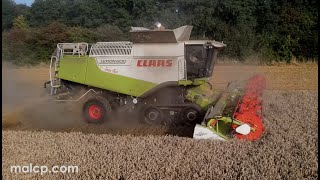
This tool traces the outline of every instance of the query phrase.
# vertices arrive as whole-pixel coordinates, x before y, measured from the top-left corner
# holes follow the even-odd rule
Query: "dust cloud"
[[[48,67],[34,67],[30,68],[22,67],[18,67],[8,64],[3,64],[2,69],[2,83],[3,87],[2,98],[2,124],[4,129],[9,130],[47,130],[57,132],[78,132],[100,134],[118,134],[123,135],[127,134],[136,135],[145,135],[149,134],[158,135],[168,134],[185,135],[185,128],[176,128],[173,130],[167,126],[161,125],[148,125],[142,122],[142,114],[135,116],[129,113],[120,113],[120,115],[116,116],[101,124],[89,124],[85,122],[82,113],[82,109],[84,101],[74,102],[56,102],[49,94],[49,88],[45,89],[43,87],[43,83],[49,80]],[[188,132],[188,135],[193,133]]]
[[[264,71],[262,70],[261,66],[255,65],[230,64],[225,65],[223,64],[219,64],[214,67],[213,74],[211,79],[210,82],[213,86],[213,88],[218,89],[226,89],[229,82],[234,81],[238,81],[244,83],[253,76],[255,75],[259,75],[265,77],[266,75]]]
[[[54,130],[64,128],[69,128],[83,125],[84,123],[79,115],[70,104],[54,102],[52,98],[49,95],[48,89],[43,89],[43,83],[48,80],[48,76],[43,75],[36,73],[37,69],[19,68],[7,63],[2,63],[2,123],[4,127],[15,124],[26,129],[33,129]]]

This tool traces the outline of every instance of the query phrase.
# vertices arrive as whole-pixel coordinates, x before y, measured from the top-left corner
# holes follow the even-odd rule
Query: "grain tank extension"
[[[137,115],[144,123],[151,124],[165,123],[170,124],[186,124],[195,126],[194,138],[209,138],[225,140],[235,137],[241,139],[256,140],[261,136],[263,129],[261,117],[261,96],[266,83],[262,76],[255,76],[244,82],[230,82],[225,92],[214,88],[209,82],[212,76],[218,52],[227,46],[223,43],[211,40],[189,40],[192,26],[187,25],[172,30],[163,28],[158,24],[152,28],[132,27],[130,34],[130,41],[108,42],[99,42],[92,44],[82,43],[59,43],[51,58],[50,69],[50,80],[45,85],[50,84],[50,93],[58,101],[84,102],[83,107],[83,117],[89,123],[108,123],[115,114],[128,114]]]

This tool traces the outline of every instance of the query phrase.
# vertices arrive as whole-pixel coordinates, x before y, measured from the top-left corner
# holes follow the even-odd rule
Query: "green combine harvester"
[[[218,52],[227,46],[223,43],[211,40],[189,40],[192,26],[187,25],[171,30],[163,28],[159,22],[150,28],[132,27],[130,34],[131,41],[107,42],[98,42],[94,44],[80,43],[59,43],[51,58],[50,69],[50,81],[46,82],[45,86],[50,84],[51,89],[50,94],[55,97],[57,101],[74,102],[85,100],[83,107],[83,117],[89,123],[108,123],[114,114],[127,114],[138,115],[143,122],[149,124],[157,124],[161,123],[172,124],[181,123],[195,126],[193,137],[197,139],[209,138],[225,140],[235,137],[240,139],[255,140],[259,138],[263,131],[261,107],[262,103],[261,97],[265,84],[265,79],[260,76],[254,76],[245,82],[231,82],[224,92],[213,87],[209,82],[212,75]]]

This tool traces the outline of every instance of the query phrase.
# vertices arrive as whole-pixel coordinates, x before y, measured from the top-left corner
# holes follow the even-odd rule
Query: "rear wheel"
[[[90,99],[84,104],[83,108],[83,112],[84,118],[86,122],[91,123],[98,124],[103,122],[109,119],[110,117],[111,110],[111,106],[107,99],[106,99],[102,97],[96,97],[91,99]]]

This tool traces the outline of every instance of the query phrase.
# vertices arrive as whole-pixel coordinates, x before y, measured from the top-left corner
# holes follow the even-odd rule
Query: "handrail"
[[[64,102],[76,102],[83,98],[83,97],[91,91],[92,91],[96,94],[98,94],[95,90],[91,89],[90,89],[86,92],[76,100],[55,100],[53,101]]]
[[[58,59],[56,56],[52,56],[51,59],[49,71],[50,84],[52,88],[55,88],[61,86],[59,85],[53,85],[52,74],[52,64],[54,57],[56,59],[55,64],[55,69],[56,71],[56,67],[57,63],[56,63]]]
[[[183,59],[184,65],[184,79],[187,80],[187,72],[186,61],[187,60]]]
[[[122,56],[120,57],[129,56],[133,56],[133,43],[128,41],[120,41],[118,42],[98,42],[92,45],[90,49],[89,56],[89,57],[104,56]]]
[[[180,81],[180,70],[181,70],[180,67],[180,65],[181,67],[180,62],[182,62],[183,68],[183,78],[181,80],[187,80],[187,76],[186,63],[185,59],[179,59],[178,62],[178,77]]]
[[[57,45],[57,49],[58,48],[60,53],[60,57],[64,57],[62,56],[67,52],[64,52],[64,49],[73,49],[73,53],[72,51],[71,53],[70,51],[70,55],[72,52],[73,56],[75,53],[74,51],[77,50],[79,51],[77,52],[80,58],[80,54],[83,53],[87,54],[89,48],[87,47],[89,47],[88,43],[58,43]],[[63,45],[72,45],[77,47],[69,48],[63,48]],[[79,49],[80,51],[80,45],[85,45],[85,51],[80,52]],[[61,47],[62,45],[62,49]]]

